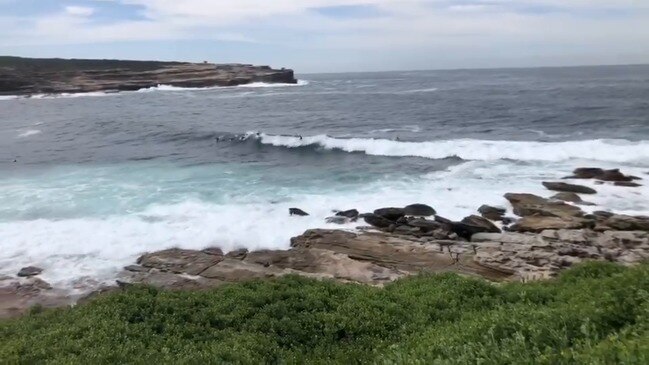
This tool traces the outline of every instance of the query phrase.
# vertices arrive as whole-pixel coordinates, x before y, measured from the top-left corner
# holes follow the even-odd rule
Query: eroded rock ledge
[[[268,66],[256,66],[244,64],[180,63],[174,62],[99,60],[32,59],[13,57],[0,57],[0,95],[20,95],[78,93],[102,91],[106,92],[131,91],[165,85],[180,87],[198,87],[233,86],[257,82],[278,83],[297,83],[292,69],[273,69]]]

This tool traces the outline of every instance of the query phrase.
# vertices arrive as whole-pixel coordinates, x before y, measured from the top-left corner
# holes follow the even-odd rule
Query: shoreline
[[[112,93],[141,90],[165,85],[182,88],[203,88],[237,86],[258,83],[273,83],[298,84],[292,69],[274,69],[269,66],[256,66],[249,64],[226,64],[200,63],[109,60],[36,59],[13,57],[0,57],[0,96],[60,95],[103,92]]]
[[[397,279],[423,272],[453,272],[494,281],[532,281],[552,278],[565,269],[584,261],[594,260],[633,265],[649,258],[649,217],[620,215],[599,210],[589,215],[580,208],[588,205],[587,197],[597,195],[589,187],[578,185],[579,180],[593,179],[620,189],[631,189],[642,184],[646,177],[627,176],[618,170],[577,169],[577,175],[562,181],[552,181],[545,184],[551,198],[527,194],[509,194],[505,196],[510,203],[507,207],[480,206],[476,214],[457,222],[445,219],[431,207],[419,204],[403,208],[386,208],[363,214],[353,210],[338,213],[329,218],[332,224],[354,225],[358,229],[314,229],[292,238],[290,250],[236,251],[225,253],[217,247],[200,250],[168,249],[144,254],[115,277],[115,285],[81,289],[77,295],[71,295],[60,288],[54,288],[34,275],[28,278],[0,278],[0,296],[4,305],[0,310],[0,317],[16,317],[34,305],[57,307],[72,305],[80,298],[94,293],[114,290],[134,284],[144,284],[171,290],[198,290],[216,287],[225,283],[277,277],[294,274],[315,278],[382,286]],[[298,215],[309,214],[297,209],[291,212]]]

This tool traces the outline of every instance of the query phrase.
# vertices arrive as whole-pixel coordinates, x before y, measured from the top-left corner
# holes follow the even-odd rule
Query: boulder
[[[289,208],[289,215],[292,216],[309,216],[309,214],[302,210],[298,208]]]
[[[596,204],[588,202],[582,200],[580,196],[578,194],[570,192],[563,192],[556,194],[549,199],[570,202],[580,205],[585,205],[592,206]]]
[[[138,259],[137,263],[144,267],[157,269],[164,272],[181,273],[192,275],[198,275],[210,267],[222,261],[225,257],[221,254],[210,254],[202,251],[188,250],[175,248],[151,253],[144,254]]]
[[[405,215],[412,216],[423,217],[432,216],[436,214],[435,209],[427,205],[423,204],[413,204],[405,207],[404,210]]]
[[[628,176],[621,173],[619,169],[606,170],[599,168],[578,168],[573,171],[573,175],[566,178],[583,179],[595,179],[605,181],[613,181],[611,182],[620,181],[631,181],[640,179],[634,176]]]
[[[506,212],[506,209],[487,205],[482,205],[478,210],[479,213],[485,218],[490,219],[488,220],[498,221],[502,219]]]
[[[408,221],[408,225],[412,227],[420,228],[421,231],[426,232],[434,231],[443,227],[443,225],[435,221],[434,221],[421,218],[419,219],[415,219]]]
[[[542,216],[526,216],[516,222],[515,224],[510,227],[511,231],[520,232],[530,232],[539,233],[545,230],[572,229],[577,229],[592,228],[596,225],[594,221],[575,217],[564,217]]]
[[[512,204],[514,213],[515,214],[522,217],[532,216],[565,217],[579,217],[584,215],[583,211],[578,207],[562,202],[553,201],[531,194],[521,194],[509,193],[504,196]]]
[[[627,187],[639,187],[643,185],[634,182],[628,181],[617,181],[613,184],[616,186]]]
[[[351,218],[353,219],[358,217],[359,215],[359,211],[355,209],[351,209],[351,210],[340,211],[336,212],[336,216]]]
[[[388,228],[392,225],[394,225],[394,222],[379,215],[373,214],[369,213],[371,214],[364,214],[363,217],[364,221],[374,227],[381,228],[386,229],[384,228]]]
[[[482,227],[484,229],[481,233],[485,232],[488,233],[501,233],[501,230],[489,220],[483,217],[475,215],[470,216],[466,217],[460,223],[468,224],[472,226]]]
[[[43,269],[33,266],[29,266],[21,269],[17,274],[18,277],[31,277],[39,275],[43,272]]]
[[[567,192],[585,194],[595,194],[598,192],[591,188],[585,186],[560,182],[544,182],[542,183],[547,189],[562,192]]]
[[[378,209],[374,211],[374,214],[395,222],[399,219],[405,216],[405,210],[402,208],[396,208],[390,207],[392,208],[384,208]]]

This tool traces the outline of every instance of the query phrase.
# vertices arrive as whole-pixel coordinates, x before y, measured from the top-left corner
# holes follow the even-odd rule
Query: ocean
[[[311,228],[338,228],[324,222],[334,209],[357,209],[362,212],[384,207],[426,202],[441,215],[455,220],[474,213],[481,204],[508,206],[502,195],[508,192],[526,192],[550,196],[540,182],[564,177],[577,167],[621,168],[625,173],[649,178],[649,66],[436,71],[299,75],[299,85],[252,84],[245,87],[194,89],[166,87],[116,94],[101,93],[23,98],[3,97],[0,101],[0,275],[14,275],[21,267],[32,265],[44,268],[43,279],[58,287],[77,288],[112,282],[121,268],[132,263],[144,252],[168,248],[277,249],[289,249],[289,239]],[[649,214],[649,184],[636,189],[582,182],[600,191],[586,199],[598,205],[587,209],[606,209],[629,214]],[[310,212],[309,217],[288,217],[291,206]]]

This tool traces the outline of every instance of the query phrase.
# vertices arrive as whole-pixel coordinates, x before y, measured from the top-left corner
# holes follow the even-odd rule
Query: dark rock
[[[223,256],[225,256],[224,255],[223,251],[220,248],[216,247],[212,247],[204,249],[203,248],[202,252],[210,255]]]
[[[244,249],[238,249],[230,252],[225,255],[226,258],[238,259],[242,260],[245,259],[245,258],[249,252],[248,249],[242,248]]]
[[[365,222],[371,225],[372,226],[379,228],[389,228],[392,224],[393,226],[394,222],[379,215],[375,214],[365,214],[363,218]]]
[[[562,192],[568,192],[586,194],[595,194],[598,192],[591,188],[584,186],[573,184],[569,184],[561,182],[544,182],[542,183],[547,189]]]
[[[599,168],[579,168],[573,171],[573,175],[566,178],[587,179],[595,179],[605,181],[630,181],[635,180],[640,178],[633,176],[627,176],[621,173],[619,169],[606,170]]]
[[[424,219],[415,219],[408,222],[408,225],[412,227],[416,227],[421,229],[422,231],[427,232],[436,230],[442,228],[443,226],[442,224],[435,221]]]
[[[406,235],[419,235],[421,232],[420,228],[410,226],[406,225],[399,225],[391,232],[395,234]]]
[[[571,202],[580,205],[587,205],[592,206],[596,204],[588,202],[582,200],[580,196],[575,193],[567,192],[562,192],[557,194],[556,194],[549,199],[564,201],[567,202]]]
[[[435,209],[427,205],[423,204],[411,204],[413,205],[409,205],[404,208],[405,215],[422,217],[427,216],[432,216],[436,214],[436,213]]]
[[[355,209],[351,209],[351,210],[342,211],[338,211],[335,215],[337,216],[351,218],[357,218],[359,215],[359,211]]]
[[[349,223],[351,221],[350,218],[349,218],[345,216],[334,216],[330,217],[327,217],[326,219],[326,223],[333,224],[338,224],[340,225]]]
[[[490,233],[501,233],[501,230],[490,221],[483,217],[475,215],[470,216],[466,217],[460,222],[462,223],[477,227],[482,227],[484,230],[481,232]]]
[[[125,267],[124,266],[124,270],[132,272],[146,272],[150,270],[150,268],[148,268],[138,265],[129,265]]]
[[[22,268],[18,273],[17,276],[20,277],[29,277],[36,276],[42,273],[43,269],[37,267],[31,266],[30,266]]]
[[[505,213],[506,213],[506,209],[487,205],[482,205],[478,210],[478,211],[483,217],[488,219],[490,220],[497,221],[501,220]]]
[[[298,208],[289,208],[289,215],[292,216],[296,215],[297,216],[309,216],[309,214],[302,210]]]
[[[514,223],[518,220],[516,218],[508,217],[503,217],[501,220],[501,221],[503,224],[504,225],[509,225]]]
[[[400,218],[404,216],[405,216],[405,210],[402,208],[382,208],[374,211],[374,214],[395,222]]]
[[[627,187],[639,187],[643,185],[634,182],[628,181],[617,181],[613,184],[616,186]]]

